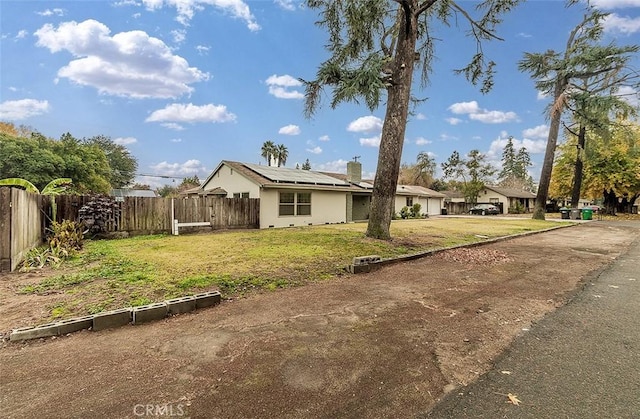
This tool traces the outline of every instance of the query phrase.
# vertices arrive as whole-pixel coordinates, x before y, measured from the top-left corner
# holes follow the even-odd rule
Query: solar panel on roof
[[[304,170],[282,168],[249,164],[245,164],[246,167],[254,171],[264,177],[274,182],[302,184],[313,184],[339,186],[349,186],[349,183],[341,180],[321,173]]]

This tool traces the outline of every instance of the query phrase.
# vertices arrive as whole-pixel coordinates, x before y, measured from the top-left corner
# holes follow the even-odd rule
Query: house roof
[[[202,196],[209,195],[221,195],[226,196],[228,192],[223,189],[218,187],[213,189],[208,190],[204,190],[201,186],[196,186],[196,187],[185,190],[179,193],[182,195],[198,195]]]
[[[329,190],[362,191],[365,187],[350,183],[338,176],[322,172],[311,171],[279,167],[266,166],[223,160],[202,184],[202,189],[220,169],[224,164],[263,188],[289,188],[304,189]]]
[[[505,196],[509,198],[536,198],[536,194],[529,191],[519,189],[511,188],[505,188],[493,186],[485,186],[486,189],[491,190],[495,192]]]
[[[220,169],[224,164],[263,188],[289,188],[323,190],[335,190],[371,193],[373,188],[373,181],[365,180],[358,183],[348,182],[346,174],[312,171],[279,167],[267,166],[223,160],[202,184],[199,189],[203,190],[206,185]],[[421,186],[405,185],[398,185],[396,194],[440,198],[445,198],[444,194]]]
[[[123,188],[121,189],[112,189],[110,195],[116,197],[157,197],[156,193],[152,190],[134,189]]]
[[[425,187],[413,185],[397,185],[396,195],[407,195],[428,197],[435,198],[445,198],[446,196],[445,194],[429,189]]]

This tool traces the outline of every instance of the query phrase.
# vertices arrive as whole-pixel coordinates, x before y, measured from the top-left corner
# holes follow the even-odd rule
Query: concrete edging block
[[[131,323],[132,319],[132,308],[122,308],[124,309],[119,309],[105,312],[97,314],[93,316],[93,330],[98,331],[106,329],[125,325]]]
[[[168,308],[165,302],[159,303],[153,303],[148,305],[133,307],[132,312],[132,324],[138,324],[162,319],[166,317],[168,313]]]
[[[26,327],[15,329],[12,332],[10,336],[10,341],[18,341],[34,339],[53,336],[57,336],[59,333],[59,327],[57,323],[50,323],[48,324],[41,325],[34,327]]]
[[[216,305],[221,302],[221,296],[220,292],[214,291],[216,292],[207,292],[194,295],[195,300],[197,309],[204,308]]]
[[[193,311],[196,309],[196,302],[195,297],[191,296],[181,297],[168,300],[165,301],[168,309],[168,314],[173,315],[185,313]]]
[[[88,329],[93,327],[93,316],[83,316],[85,317],[73,318],[57,322],[59,329],[59,334],[64,335],[84,329]]]

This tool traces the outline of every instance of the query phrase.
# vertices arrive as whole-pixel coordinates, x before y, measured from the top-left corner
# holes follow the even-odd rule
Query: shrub
[[[415,203],[410,209],[410,215],[412,218],[416,218],[420,217],[421,204],[417,203]]]
[[[83,224],[69,220],[64,220],[61,223],[53,222],[49,230],[48,244],[51,249],[57,249],[65,251],[69,254],[81,249],[83,244]]]
[[[113,219],[113,214],[117,215],[120,210],[118,203],[110,196],[97,195],[90,201],[79,209],[79,220],[87,227],[87,231],[93,235],[108,232],[108,222]]]
[[[509,213],[514,214],[521,214],[525,212],[525,208],[524,207],[520,202],[516,202],[515,205],[511,206],[509,209]]]
[[[410,210],[409,207],[406,206],[402,208],[400,212],[400,218],[405,219],[409,218],[410,214]]]

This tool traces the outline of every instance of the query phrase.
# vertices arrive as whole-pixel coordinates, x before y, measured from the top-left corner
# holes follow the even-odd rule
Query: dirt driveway
[[[594,222],[470,249],[452,251],[410,262],[386,267],[375,273],[344,277],[295,289],[278,291],[226,302],[217,307],[155,323],[100,332],[87,331],[60,338],[17,344],[5,343],[0,350],[0,400],[3,417],[92,418],[180,417],[201,418],[363,418],[408,417],[427,410],[446,392],[466,384],[491,367],[491,362],[518,334],[525,333],[534,321],[565,302],[579,285],[623,252],[640,230],[606,222]]]

